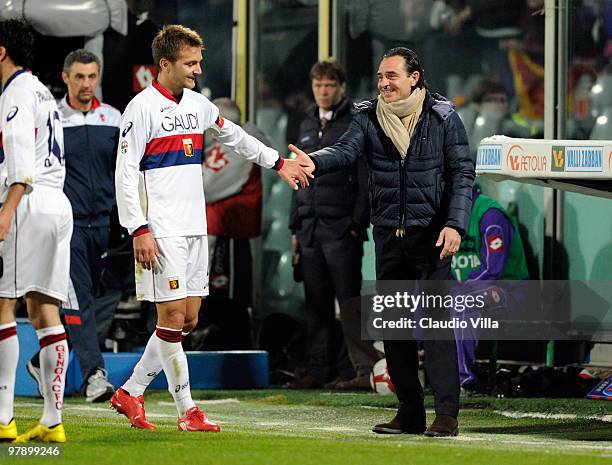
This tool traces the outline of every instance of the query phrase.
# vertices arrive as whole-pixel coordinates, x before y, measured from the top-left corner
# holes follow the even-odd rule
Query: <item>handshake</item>
[[[306,188],[309,184],[309,179],[314,177],[313,173],[315,169],[315,166],[311,158],[305,153],[292,144],[289,144],[289,149],[297,156],[294,158],[284,158],[278,173],[281,178],[295,190],[299,188],[298,184]]]

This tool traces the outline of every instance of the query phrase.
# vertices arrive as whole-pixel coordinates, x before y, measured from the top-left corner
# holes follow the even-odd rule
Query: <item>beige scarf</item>
[[[422,110],[423,103],[426,95],[426,90],[423,88],[415,88],[407,99],[390,103],[386,103],[381,95],[378,96],[378,101],[376,112],[378,121],[387,137],[389,137],[401,155],[402,159],[406,157],[412,136]]]

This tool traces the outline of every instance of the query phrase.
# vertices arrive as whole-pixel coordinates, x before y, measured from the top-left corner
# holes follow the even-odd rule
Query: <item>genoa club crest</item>
[[[191,138],[185,138],[187,139],[183,139],[183,144],[185,155],[188,157],[192,157],[194,156],[194,152],[193,143]]]

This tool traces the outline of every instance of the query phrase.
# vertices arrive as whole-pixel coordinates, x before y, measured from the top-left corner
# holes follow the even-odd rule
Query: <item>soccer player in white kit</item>
[[[0,222],[0,243],[4,267],[0,287],[0,440],[20,442],[36,441],[51,442],[65,442],[66,438],[62,420],[62,407],[66,372],[68,365],[68,349],[65,332],[59,318],[59,304],[67,299],[69,276],[70,242],[73,227],[71,206],[63,191],[65,172],[63,150],[63,132],[55,99],[46,87],[25,68],[31,63],[34,39],[26,24],[17,20],[0,20],[0,74],[3,90],[0,100],[0,125],[2,146],[0,150],[1,195]],[[43,414],[34,428],[19,436],[13,415],[15,376],[19,351],[14,311],[15,299],[22,296],[26,298],[29,319],[36,331],[40,345],[40,364],[44,401]]]
[[[132,234],[136,267],[136,291],[138,300],[155,301],[158,315],[157,326],[130,378],[111,398],[111,404],[118,412],[127,416],[134,427],[153,430],[156,426],[146,420],[143,395],[145,389],[162,367],[166,375],[169,389],[177,406],[179,431],[220,431],[219,426],[209,420],[191,398],[187,360],[181,345],[181,338],[196,325],[202,297],[208,295],[208,252],[204,196],[201,175],[203,140],[205,131],[243,157],[264,167],[276,169],[283,180],[297,189],[296,180],[307,186],[309,174],[295,161],[281,158],[277,151],[269,148],[220,115],[218,108],[205,97],[193,91],[196,78],[201,72],[203,41],[196,32],[180,25],[170,25],[163,28],[156,36],[152,44],[152,54],[159,71],[157,79],[130,102],[122,118],[115,180],[120,223]]]

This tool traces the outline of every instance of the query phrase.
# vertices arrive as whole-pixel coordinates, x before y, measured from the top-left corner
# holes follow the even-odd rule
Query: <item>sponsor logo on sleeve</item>
[[[502,237],[495,235],[497,236],[492,236],[487,239],[488,246],[488,250],[493,253],[501,252],[504,250],[504,246]]]
[[[12,106],[7,116],[7,120],[5,121],[9,122],[16,116],[19,110],[17,106]]]
[[[126,137],[128,133],[129,133],[133,126],[133,122],[131,121],[129,121],[123,130],[121,134],[122,134],[122,137]]]

